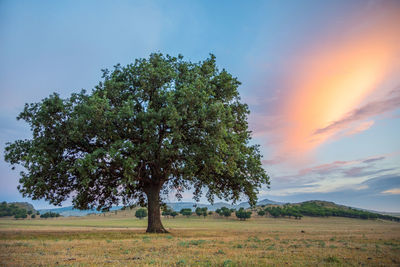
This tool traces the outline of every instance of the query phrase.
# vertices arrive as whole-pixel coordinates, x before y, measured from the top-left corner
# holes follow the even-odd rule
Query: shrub
[[[187,209],[181,209],[180,213],[185,216],[190,217],[188,216],[192,215],[192,210],[189,208],[185,208]]]
[[[266,214],[264,210],[260,210],[259,212],[258,210],[258,215],[260,216],[264,216]]]
[[[239,210],[235,212],[237,218],[239,218],[241,220],[245,220],[251,217],[251,211],[247,211],[243,209],[245,208],[240,208]]]
[[[136,218],[142,219],[147,216],[147,210],[143,208],[139,209],[135,212],[135,217],[138,217]]]

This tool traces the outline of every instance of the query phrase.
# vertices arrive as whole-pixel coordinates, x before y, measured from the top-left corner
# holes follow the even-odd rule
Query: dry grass
[[[0,220],[0,266],[7,266],[281,266],[285,265],[290,266],[400,266],[400,223],[339,218],[305,218],[301,220],[256,218],[244,222],[213,218],[180,218],[164,220],[164,225],[171,230],[171,234],[144,234],[144,227],[147,221],[122,216],[112,217],[91,216],[82,218],[65,218],[42,220]]]

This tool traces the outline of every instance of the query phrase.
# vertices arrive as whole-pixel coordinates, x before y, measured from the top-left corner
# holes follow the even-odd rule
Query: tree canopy
[[[262,167],[259,146],[250,144],[251,133],[248,129],[247,118],[249,111],[248,106],[240,101],[238,89],[240,82],[225,70],[218,70],[214,55],[201,62],[195,63],[185,61],[182,56],[175,57],[154,53],[147,59],[138,59],[128,66],[115,65],[112,71],[103,70],[103,79],[90,93],[83,90],[64,99],[55,93],[37,103],[26,104],[24,109],[17,118],[24,120],[29,124],[33,135],[32,139],[20,140],[7,144],[5,151],[5,160],[13,165],[21,164],[24,168],[21,174],[19,192],[33,199],[44,199],[57,206],[71,197],[74,207],[81,209],[95,208],[105,210],[119,203],[130,205],[137,202],[148,205],[149,232],[165,232],[160,220],[159,208],[162,196],[172,192],[180,199],[184,190],[193,190],[195,200],[199,200],[203,193],[212,204],[215,197],[233,202],[245,195],[253,206],[257,199],[257,189],[264,184],[269,185],[269,178]]]

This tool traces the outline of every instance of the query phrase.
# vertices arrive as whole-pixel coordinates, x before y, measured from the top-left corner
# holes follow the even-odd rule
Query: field
[[[342,218],[314,218],[306,217],[301,220],[264,218],[253,218],[248,221],[242,221],[212,217],[204,219],[199,217],[167,219],[163,219],[164,226],[169,230],[170,234],[145,234],[146,220],[133,219],[130,214],[104,216],[95,215],[78,218],[63,218],[24,220],[0,219],[0,266],[400,266],[400,223],[378,220],[366,220]]]

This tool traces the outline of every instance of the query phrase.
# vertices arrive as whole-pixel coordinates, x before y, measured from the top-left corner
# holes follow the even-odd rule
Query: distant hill
[[[324,201],[318,200],[314,200],[297,203],[287,204],[281,207],[274,205],[268,206],[265,208],[258,206],[258,212],[264,211],[268,215],[276,218],[281,217],[295,218],[298,219],[304,216],[317,217],[342,217],[362,219],[379,219],[395,221],[400,221],[400,218],[376,212],[373,212],[337,204],[333,202]]]
[[[13,204],[19,208],[24,209],[27,211],[29,211],[29,210],[33,212],[37,211],[35,210],[33,205],[27,202],[11,202],[7,204],[9,205]]]
[[[39,209],[40,214],[43,214],[47,212],[53,212],[58,213],[62,216],[66,217],[71,216],[84,216],[89,214],[96,213],[94,214],[102,213],[101,211],[93,210],[80,210],[76,209],[71,206],[67,206],[69,207],[54,208],[48,209]],[[112,207],[110,210],[112,211],[121,209],[123,207],[117,206],[116,207]]]

